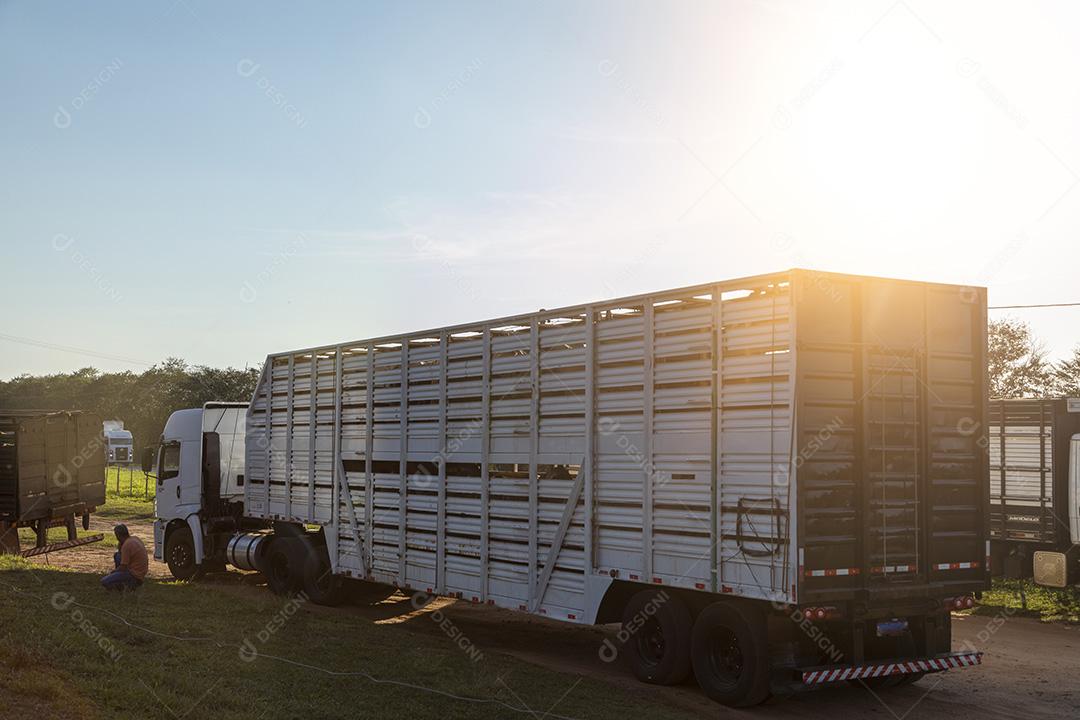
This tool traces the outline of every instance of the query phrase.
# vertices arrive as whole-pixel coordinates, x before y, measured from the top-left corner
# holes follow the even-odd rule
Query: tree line
[[[25,375],[0,383],[0,409],[69,410],[74,409],[92,411],[106,420],[123,420],[127,429],[132,432],[138,457],[138,448],[156,444],[170,414],[177,409],[197,407],[208,401],[250,401],[261,369],[214,368],[203,365],[189,366],[183,359],[171,358],[142,372],[102,372],[90,366],[72,372],[39,376]]]
[[[1057,396],[1080,397],[1080,344],[1075,348],[1071,356],[1058,362],[1049,361],[1044,343],[1035,336],[1029,324],[1013,318],[1005,318],[990,322],[988,330],[988,363],[990,398],[1051,397]]]
[[[249,402],[260,374],[259,368],[214,368],[203,365],[190,366],[181,359],[171,358],[140,373],[130,371],[106,373],[89,366],[73,372],[39,376],[25,375],[0,383],[0,409],[89,410],[106,419],[121,419],[133,434],[137,448],[155,444],[170,414],[177,409],[197,407],[210,400]],[[1044,344],[1036,337],[1028,324],[1013,318],[990,321],[988,339],[988,364],[990,396],[996,398],[1057,396],[1080,397],[1080,345],[1070,357],[1058,362],[1049,361]]]

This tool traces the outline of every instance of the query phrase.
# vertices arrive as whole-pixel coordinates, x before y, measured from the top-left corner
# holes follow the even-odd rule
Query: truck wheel
[[[693,623],[689,610],[681,600],[662,591],[648,590],[637,593],[632,597],[623,612],[621,635],[625,635],[628,663],[635,676],[642,682],[663,685],[674,685],[685,681],[691,675],[690,642]]]
[[[165,548],[165,559],[171,574],[177,580],[187,581],[198,579],[203,573],[203,568],[195,562],[195,551],[192,532],[186,524],[175,529],[169,534]]]
[[[302,567],[302,553],[295,551],[297,543],[293,538],[275,538],[271,543],[266,556],[264,572],[267,579],[267,583],[272,592],[279,595],[289,595],[300,589],[303,583],[302,572],[298,572]]]
[[[331,572],[329,561],[321,547],[311,543],[305,561],[302,581],[303,591],[312,602],[321,605],[336,607],[346,600],[346,591],[341,578]]]
[[[694,673],[700,687],[713,700],[729,706],[742,707],[759,704],[768,698],[770,689],[769,676],[770,667],[765,616],[756,608],[737,603],[717,602],[705,608],[698,616],[693,626],[691,656]]]

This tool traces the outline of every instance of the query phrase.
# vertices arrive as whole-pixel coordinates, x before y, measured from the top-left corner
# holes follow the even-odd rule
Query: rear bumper
[[[981,664],[982,652],[962,652],[928,658],[908,660],[876,661],[854,665],[842,665],[800,669],[801,680],[804,685],[815,686],[845,680],[851,680],[920,673],[935,673],[957,668],[964,668]]]

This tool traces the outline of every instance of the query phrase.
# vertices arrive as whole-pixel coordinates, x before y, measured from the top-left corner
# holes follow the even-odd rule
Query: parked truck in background
[[[692,674],[709,697],[738,707],[843,679],[881,687],[915,681],[924,674],[979,664],[981,652],[952,652],[951,610],[970,607],[989,581],[986,421],[986,306],[985,289],[794,270],[491,320],[269,355],[246,416],[243,481],[226,493],[220,432],[206,413],[167,425],[159,458],[159,516],[172,496],[187,502],[159,522],[155,543],[169,554],[170,537],[189,542],[200,566],[223,561],[262,572],[276,591],[304,590],[315,602],[337,603],[345,583],[379,583],[586,624],[622,622],[608,655],[621,655],[642,682],[676,685]],[[218,501],[232,504],[227,512],[206,510]]]
[[[1080,581],[1080,398],[1023,399],[992,400],[990,408],[987,437],[990,454],[989,492],[991,505],[990,534],[995,574],[1016,578],[1033,577],[1041,586],[1062,587]]]
[[[117,464],[129,464],[135,462],[132,433],[124,428],[124,422],[119,420],[107,420],[102,423],[105,442],[106,463],[110,465]]]

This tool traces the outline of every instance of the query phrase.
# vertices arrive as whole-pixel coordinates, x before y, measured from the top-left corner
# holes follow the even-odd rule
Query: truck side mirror
[[[142,470],[144,474],[150,474],[154,467],[156,452],[156,448],[152,447],[146,447],[143,451],[141,461]]]

